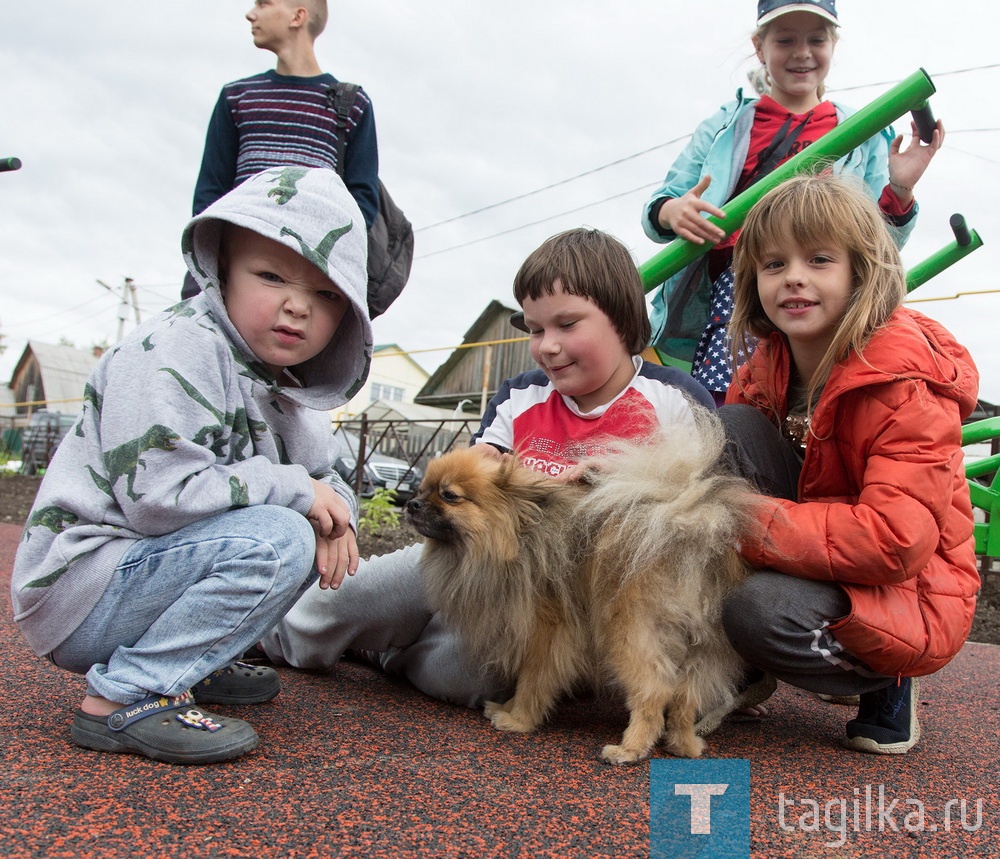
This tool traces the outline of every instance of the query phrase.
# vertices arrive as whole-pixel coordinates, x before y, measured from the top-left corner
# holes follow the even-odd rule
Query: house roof
[[[386,352],[392,354],[397,352],[399,357],[404,358],[415,368],[426,377],[428,375],[427,370],[411,357],[407,351],[394,342],[387,344],[376,344],[373,348],[373,355],[378,355],[379,353]]]
[[[488,368],[487,393],[491,395],[496,392],[500,382],[534,366],[529,354],[526,335],[510,326],[509,319],[514,310],[496,300],[492,300],[464,335],[463,342],[433,373],[415,398],[418,403],[453,406],[459,399],[473,397],[477,400],[482,395],[485,351],[465,346],[487,342],[499,342]]]
[[[412,421],[438,421],[451,419],[455,416],[453,410],[407,402],[376,400],[361,411],[372,420],[384,420],[388,419]]]
[[[54,405],[52,410],[73,414],[80,411],[85,383],[98,358],[90,351],[69,346],[30,340],[14,369],[12,380],[16,381],[28,363],[33,360],[37,363],[41,377],[45,399]]]

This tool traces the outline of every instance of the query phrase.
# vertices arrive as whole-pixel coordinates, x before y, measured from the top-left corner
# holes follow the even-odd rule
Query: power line
[[[425,259],[434,256],[463,248],[489,240],[500,237],[554,220],[618,198],[655,187],[661,183],[652,182],[634,189],[587,203],[573,209],[564,211],[553,215],[501,231],[424,254],[419,254],[414,257],[415,260]],[[949,135],[968,133],[1000,132],[1000,127],[996,128],[966,129],[948,132]],[[1000,163],[992,159],[954,147],[949,147],[951,150],[994,163]],[[487,208],[494,208],[504,203],[498,203],[477,211],[483,211]],[[546,189],[538,189],[538,191],[520,196],[528,196]],[[570,180],[555,184],[564,184]],[[673,142],[684,138],[676,138]],[[465,216],[457,216],[454,220]],[[511,198],[512,200],[521,198]],[[652,150],[644,150],[647,152]]]
[[[691,134],[686,134],[671,140],[658,144],[636,153],[624,157],[551,184],[456,216],[416,229],[415,232],[424,231],[487,211],[516,201],[521,200],[569,183],[612,167],[619,165],[657,150],[677,143],[688,138]]]
[[[692,135],[686,134],[585,171],[576,175],[536,189],[424,226],[415,229],[415,232],[422,232],[485,212],[541,193],[597,173],[682,141]],[[1000,64],[989,64],[969,68],[936,73],[931,77],[939,78],[1000,67]],[[832,89],[829,92],[845,92],[876,87],[897,85],[898,80],[893,80]],[[949,134],[989,131],[994,131],[998,129],[972,129],[965,131],[948,131]]]
[[[94,297],[69,308],[62,309],[42,317],[31,320],[11,323],[2,325],[4,329],[17,328],[35,325],[41,323],[50,323],[53,318],[64,314],[74,312],[97,301],[103,301],[105,297],[104,294],[99,294]],[[102,308],[101,313],[107,308]],[[93,316],[88,316],[87,320]]]
[[[590,203],[534,221],[424,254],[415,255],[414,259],[419,260],[445,253],[506,235],[562,217],[646,189],[653,188],[661,183],[652,182],[626,192],[619,193]],[[481,209],[450,219],[454,221],[472,214],[501,206],[505,203],[531,195],[568,182],[573,180],[569,179],[557,183]],[[1000,132],[1000,127],[994,128],[963,129],[952,131],[947,131],[948,135],[972,133]],[[978,155],[956,147],[949,147],[951,150],[994,163],[1000,163],[984,156]],[[658,147],[652,148],[604,166],[608,167],[650,151]],[[605,168],[596,168],[578,176],[584,176]],[[681,137],[667,143],[675,143],[685,138]],[[669,144],[660,144],[664,146]]]
[[[993,69],[1000,67],[1000,63],[997,63],[937,73],[932,74],[928,73],[932,80],[976,71]],[[899,82],[898,80],[877,82],[846,87],[830,88],[828,92],[845,92],[884,86],[892,86]]]
[[[948,150],[955,152],[961,153],[970,157],[975,158],[994,164],[1000,164],[1000,161],[958,147],[950,146]]]
[[[415,261],[462,248],[548,222],[592,207],[616,199],[656,186],[660,182],[654,182],[617,194],[596,201],[531,222],[492,234],[474,239],[455,245],[425,254],[414,256]]]
[[[921,298],[906,298],[906,304],[916,303],[955,300],[964,297],[970,296],[1000,293],[1000,289],[984,289],[986,290],[963,291],[950,295],[944,296]]]

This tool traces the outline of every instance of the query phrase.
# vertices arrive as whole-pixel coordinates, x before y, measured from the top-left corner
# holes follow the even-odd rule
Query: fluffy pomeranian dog
[[[484,712],[498,730],[529,732],[545,719],[561,695],[584,681],[598,688],[609,681],[623,690],[631,718],[620,744],[603,747],[602,758],[617,765],[645,759],[663,736],[669,753],[698,758],[706,744],[695,732],[697,714],[730,712],[744,666],[727,641],[720,624],[721,600],[747,573],[734,547],[749,524],[753,495],[747,483],[719,468],[725,439],[717,418],[702,412],[693,426],[673,427],[648,443],[615,445],[611,456],[584,463],[584,479],[565,484],[523,468],[512,455],[497,459],[468,448],[431,461],[416,497],[407,503],[407,516],[426,540],[421,564],[428,598],[477,659],[516,683],[515,695],[505,703],[488,702]]]

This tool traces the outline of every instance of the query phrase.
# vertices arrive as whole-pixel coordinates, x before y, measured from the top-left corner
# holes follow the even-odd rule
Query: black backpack
[[[398,296],[407,282],[412,264],[414,241],[412,225],[392,199],[383,183],[379,179],[379,209],[374,222],[368,232],[368,302],[370,317],[373,319],[385,311]],[[359,85],[341,82],[336,85],[334,103],[338,125],[337,156],[337,170],[342,176],[349,116],[354,104]]]

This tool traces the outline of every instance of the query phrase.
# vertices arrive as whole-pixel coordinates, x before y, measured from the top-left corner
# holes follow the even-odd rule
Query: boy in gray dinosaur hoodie
[[[82,413],[56,453],[45,475],[16,557],[11,589],[15,619],[33,650],[62,668],[86,675],[87,693],[71,724],[72,740],[88,749],[139,754],[173,763],[209,763],[238,757],[256,747],[258,738],[249,723],[205,712],[204,704],[256,703],[272,699],[281,688],[276,672],[233,661],[274,624],[318,575],[323,587],[334,587],[357,568],[356,497],[332,469],[336,451],[327,411],[348,401],[367,379],[373,338],[367,313],[366,222],[340,178],[332,170],[289,167],[259,172],[190,221],[181,239],[185,260],[203,292],[144,324],[102,358],[87,382]]]

